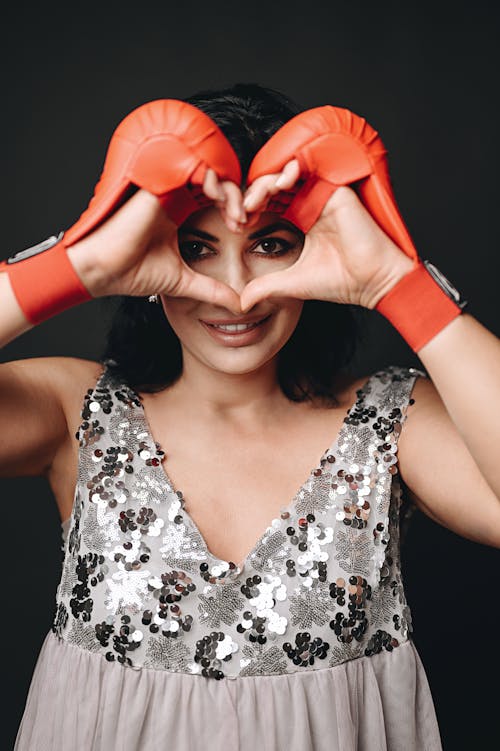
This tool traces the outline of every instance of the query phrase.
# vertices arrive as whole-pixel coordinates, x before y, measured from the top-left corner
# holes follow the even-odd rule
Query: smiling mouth
[[[261,325],[267,321],[271,316],[269,315],[259,321],[245,324],[215,324],[203,322],[208,326],[217,330],[223,331],[229,333],[239,333],[251,330]]]

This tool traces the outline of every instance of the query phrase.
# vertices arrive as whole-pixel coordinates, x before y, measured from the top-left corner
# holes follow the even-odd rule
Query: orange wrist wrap
[[[57,242],[54,237],[55,244],[33,256],[10,264],[6,262],[0,263],[0,271],[7,271],[13,291],[22,310],[29,321],[35,325],[73,306],[91,300],[92,296],[85,287],[76,272],[67,254],[64,240]],[[44,245],[51,241],[45,241]]]
[[[403,337],[415,353],[418,351],[452,320],[462,313],[462,308],[449,298],[428,272],[423,263],[419,262],[417,266],[400,280],[376,305],[375,309],[387,318]]]

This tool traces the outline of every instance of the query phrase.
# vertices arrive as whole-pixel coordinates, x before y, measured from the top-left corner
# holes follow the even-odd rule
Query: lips
[[[260,322],[267,318],[270,314],[265,315],[261,314],[260,315],[244,316],[237,318],[234,317],[225,319],[200,319],[205,323],[211,325],[240,324],[243,324]]]
[[[259,326],[263,321],[260,322],[244,324],[220,324],[222,325],[209,324],[212,328],[229,333],[239,333],[251,330]]]
[[[256,327],[267,321],[270,315],[264,317],[239,319],[236,322],[234,319],[214,320],[203,320],[202,322],[213,329],[229,333],[239,333],[251,330]]]
[[[200,323],[204,326],[207,332],[219,343],[226,346],[234,347],[238,347],[250,345],[260,341],[266,330],[266,325],[272,317],[272,313],[266,316],[257,318],[253,316],[253,320],[244,319],[237,319],[213,320],[209,321],[200,319]]]

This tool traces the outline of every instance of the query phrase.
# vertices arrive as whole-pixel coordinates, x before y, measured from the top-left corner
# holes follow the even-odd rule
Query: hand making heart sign
[[[246,312],[263,299],[276,296],[316,299],[377,309],[392,322],[415,351],[461,310],[433,279],[419,257],[398,210],[390,185],[385,148],[376,131],[362,118],[345,109],[328,105],[307,110],[289,120],[265,143],[250,164],[245,195],[240,192],[241,168],[232,146],[212,119],[196,107],[177,100],[159,100],[140,106],[122,121],[111,138],[102,175],[91,203],[75,225],[66,232],[1,262],[0,271],[7,269],[14,292],[27,318],[35,323],[94,296],[163,294],[167,296],[190,297],[227,308],[236,315]],[[238,294],[230,286],[189,267],[181,257],[177,243],[177,229],[193,212],[210,205],[218,207],[230,231],[251,227],[265,210],[276,211],[304,232],[305,243],[297,260],[288,268],[254,277]]]
[[[416,266],[417,254],[394,202],[385,159],[386,152],[378,135],[363,119],[344,109],[326,106],[303,112],[284,125],[263,147],[254,159],[249,171],[249,186],[244,197],[244,207],[249,211],[260,212],[271,204],[279,192],[296,190],[283,215],[306,232],[305,242],[301,255],[290,268],[251,280],[240,296],[244,310],[268,295],[290,295],[305,299],[318,299],[372,308],[401,278]],[[361,195],[377,221],[371,215],[352,188],[346,186],[358,184]]]
[[[359,305],[370,309],[407,273],[413,269],[414,264],[379,227],[351,188],[341,186],[335,190],[323,208],[320,215],[306,234],[301,254],[294,264],[286,269],[259,276],[247,284],[240,296],[243,312],[247,310],[266,297],[285,296]],[[250,211],[264,210],[276,188],[276,182],[282,179],[277,188],[291,188],[300,176],[298,160],[291,160],[282,173],[263,176],[257,179],[244,196],[244,206]]]

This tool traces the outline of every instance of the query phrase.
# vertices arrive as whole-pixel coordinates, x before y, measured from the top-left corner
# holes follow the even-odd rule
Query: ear
[[[374,219],[399,247],[413,259],[417,259],[417,253],[396,204],[390,183],[386,157],[387,152],[377,132],[362,118],[347,109],[326,105],[302,112],[283,125],[264,145],[252,160],[248,175],[248,185],[262,175],[281,171],[287,162],[295,158],[300,162],[302,180],[297,191],[282,215],[305,232],[309,231],[320,215],[327,201],[338,186],[356,186],[362,201]]]
[[[211,118],[193,105],[174,99],[161,99],[144,104],[133,111],[118,125],[109,143],[102,174],[88,208],[69,232],[71,243],[81,238],[113,212],[135,188],[142,188],[158,197],[172,220],[178,225],[192,212],[210,203],[200,190],[191,192],[186,188],[187,182],[201,187],[208,167],[212,168],[221,179],[234,181],[239,185],[241,181],[241,169],[238,158],[225,136]]]

